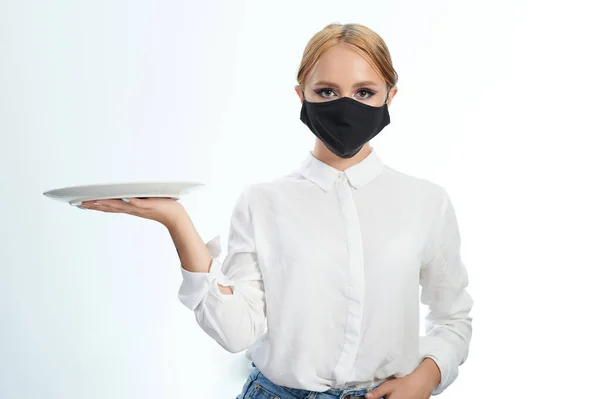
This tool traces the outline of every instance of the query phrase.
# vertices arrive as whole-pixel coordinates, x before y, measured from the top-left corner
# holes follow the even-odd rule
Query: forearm
[[[183,211],[177,217],[172,219],[166,226],[172,239],[180,260],[181,265],[186,271],[201,273],[208,273],[212,264],[212,258],[207,247],[195,228],[192,221],[187,212]],[[219,284],[220,291],[225,294],[232,294],[232,287],[224,287]]]
[[[438,366],[433,359],[429,358],[425,358],[419,365],[417,370],[425,375],[427,380],[431,383],[432,390],[440,384],[441,380],[441,372]]]

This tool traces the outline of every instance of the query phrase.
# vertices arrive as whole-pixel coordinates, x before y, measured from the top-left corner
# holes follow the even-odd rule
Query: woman
[[[410,176],[386,166],[368,142],[390,122],[388,109],[397,91],[397,77],[386,44],[375,32],[359,24],[329,24],[309,41],[302,58],[296,90],[302,104],[300,119],[316,137],[314,149],[308,153],[298,169],[278,179],[247,186],[239,196],[232,213],[227,255],[221,264],[216,258],[220,253],[219,237],[204,244],[180,202],[162,198],[111,200],[84,203],[84,207],[112,212],[123,212],[158,221],[166,226],[178,251],[183,279],[178,299],[193,312],[200,327],[230,353],[244,351],[254,367],[238,398],[386,398],[390,399],[427,398],[440,393],[456,379],[459,366],[466,360],[472,332],[470,312],[473,301],[466,289],[469,280],[459,252],[460,236],[453,207],[445,188],[426,180]],[[419,284],[422,288],[421,303],[428,305],[427,336],[419,337]]]

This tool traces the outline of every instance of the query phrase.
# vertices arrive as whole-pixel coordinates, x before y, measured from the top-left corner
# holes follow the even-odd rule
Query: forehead
[[[323,80],[336,83],[342,85],[351,85],[358,81],[362,81],[371,80],[379,84],[384,84],[384,80],[378,75],[376,71],[363,56],[363,55],[350,45],[345,43],[340,43],[329,49],[320,56],[315,65],[307,77],[307,82],[312,83]]]

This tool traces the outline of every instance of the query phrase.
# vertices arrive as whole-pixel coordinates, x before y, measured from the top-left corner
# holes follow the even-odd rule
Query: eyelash
[[[365,97],[360,97],[360,99],[367,99],[371,97],[377,93],[369,89],[363,88],[364,89],[360,89],[356,92],[365,92],[369,95]],[[333,89],[329,88],[321,88],[323,89],[315,90],[315,91],[318,95],[324,98],[328,98],[332,96],[323,96],[322,92],[326,91],[330,91],[335,92]]]

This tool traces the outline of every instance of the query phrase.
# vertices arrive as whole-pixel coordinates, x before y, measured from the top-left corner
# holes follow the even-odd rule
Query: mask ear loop
[[[386,105],[389,95],[389,93],[391,89],[391,87],[387,92],[386,97],[382,106]]]

